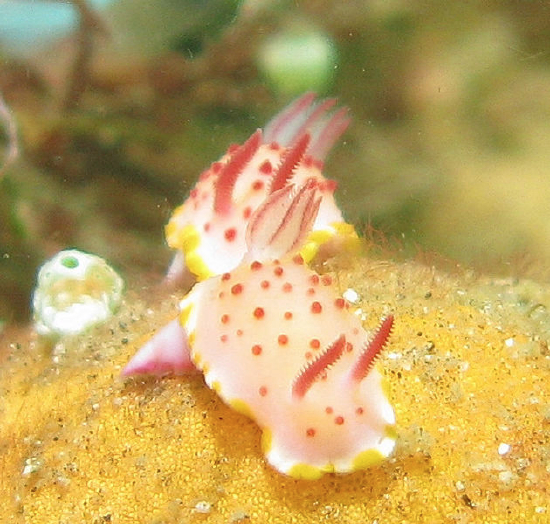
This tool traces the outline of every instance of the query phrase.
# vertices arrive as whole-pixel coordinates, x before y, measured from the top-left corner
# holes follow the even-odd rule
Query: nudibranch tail
[[[190,349],[188,343],[187,335],[178,318],[176,318],[163,327],[145,344],[141,347],[124,368],[121,373],[123,376],[127,376],[139,374],[149,374],[160,375],[168,373],[181,374],[193,371],[195,368],[190,357]]]
[[[315,195],[317,191],[312,182],[307,182],[298,191],[294,185],[289,185],[271,194],[258,209],[251,219],[247,229],[247,241],[249,252],[249,257],[256,260],[277,259],[292,251],[298,251],[312,227],[322,200]]]
[[[276,142],[285,147],[291,147],[298,142],[305,133],[312,134],[312,140],[305,152],[318,161],[323,161],[330,149],[347,128],[351,120],[347,115],[347,108],[342,108],[333,114],[329,112],[336,103],[336,99],[328,99],[315,103],[315,93],[306,93],[293,102],[273,119],[264,129],[264,141],[269,142]]]
[[[186,266],[185,255],[179,250],[174,256],[165,276],[164,283],[171,287],[175,287],[177,286],[181,289],[189,289],[195,281],[196,277],[189,269],[187,265]]]
[[[374,335],[362,351],[359,357],[351,371],[351,376],[352,380],[358,382],[364,379],[368,374],[375,360],[387,343],[393,326],[393,316],[389,314],[381,323]]]
[[[295,379],[292,386],[292,396],[295,398],[303,398],[315,381],[319,379],[323,373],[341,357],[344,351],[346,344],[345,334],[341,334],[318,358],[310,362],[298,375]]]
[[[218,177],[215,190],[214,206],[214,211],[221,214],[226,214],[232,209],[232,196],[234,187],[237,179],[254,155],[260,146],[262,141],[262,132],[259,128],[247,141],[234,152],[230,159],[224,166]]]

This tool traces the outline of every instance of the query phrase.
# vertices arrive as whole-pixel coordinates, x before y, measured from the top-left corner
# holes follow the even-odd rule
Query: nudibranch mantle
[[[320,204],[316,188],[311,183],[298,190],[293,186],[287,186],[271,195],[251,219],[247,234],[249,250],[242,263],[231,271],[197,283],[180,304],[180,320],[193,364],[203,372],[206,382],[228,405],[254,419],[263,430],[262,445],[269,463],[283,473],[297,478],[316,479],[328,472],[344,473],[366,468],[380,462],[392,452],[395,441],[395,417],[382,376],[375,364],[375,358],[386,343],[392,327],[393,317],[387,317],[373,336],[369,336],[347,301],[338,294],[330,276],[320,275],[309,269],[297,251],[310,229]],[[155,345],[152,340],[130,361],[123,374],[155,370],[155,360],[165,358],[159,352],[170,351],[167,346]],[[175,330],[171,323],[165,330]]]
[[[335,238],[353,244],[357,238],[353,226],[345,222],[333,196],[336,186],[334,181],[326,179],[322,174],[323,160],[328,151],[349,125],[346,107],[331,113],[336,100],[328,99],[315,103],[315,94],[307,93],[288,106],[267,125],[264,131],[258,130],[241,146],[233,145],[222,158],[204,171],[186,201],[175,210],[165,229],[167,244],[178,252],[168,273],[168,279],[177,279],[185,267],[200,280],[228,271],[238,265],[246,251],[245,233],[250,217],[269,194],[289,183],[301,185],[309,180],[314,181],[322,200],[313,229],[302,250],[303,257],[308,261],[316,254],[320,246]]]
[[[220,395],[227,404],[253,418],[264,431],[263,447],[269,462],[282,472],[296,477],[315,478],[325,472],[348,472],[380,462],[394,447],[393,425],[395,421],[379,371],[374,367],[362,381],[353,381],[351,373],[368,338],[357,316],[350,313],[347,303],[337,297],[329,278],[319,277],[305,266],[300,256],[294,259],[242,265],[228,274],[213,278],[196,286],[181,304],[183,325],[189,336],[192,358],[196,366],[203,371],[206,383]],[[311,387],[303,397],[299,398],[292,394],[292,387],[301,371],[323,354],[343,334],[345,338],[343,354]]]

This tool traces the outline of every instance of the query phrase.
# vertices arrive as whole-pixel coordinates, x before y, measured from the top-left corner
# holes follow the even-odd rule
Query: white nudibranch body
[[[204,375],[206,383],[230,406],[255,420],[263,431],[262,446],[268,462],[281,472],[296,478],[315,479],[328,472],[345,473],[376,465],[391,454],[395,441],[395,418],[382,375],[376,366],[376,358],[388,342],[394,318],[388,315],[374,334],[365,332],[359,317],[352,312],[348,301],[339,295],[329,275],[319,275],[306,265],[300,249],[311,230],[322,200],[315,182],[311,181],[300,187],[287,185],[271,194],[251,218],[246,233],[247,252],[239,265],[230,271],[197,283],[181,303],[179,325],[174,321],[159,331],[128,363],[122,374],[157,373],[169,370],[180,372],[188,368],[191,361]]]
[[[57,338],[62,336],[79,334],[88,328],[106,320],[116,311],[121,302],[124,283],[121,277],[100,257],[73,249],[61,251],[43,265],[38,272],[37,282],[32,301],[34,325],[37,333],[43,336]]]
[[[369,349],[369,334],[363,329],[360,319],[349,310],[349,304],[336,293],[331,278],[325,275],[320,277],[306,266],[301,256],[272,261],[244,263],[230,272],[197,284],[181,304],[181,320],[188,337],[193,363],[203,371],[206,383],[232,408],[253,418],[263,430],[262,447],[268,461],[281,472],[297,478],[315,479],[327,472],[351,472],[380,463],[393,449],[395,441],[395,418],[380,371],[366,363],[364,355],[381,348]],[[392,317],[379,329],[389,335]]]
[[[307,263],[324,246],[356,245],[357,237],[353,226],[345,222],[334,198],[336,182],[325,178],[322,172],[324,159],[332,146],[346,129],[350,121],[345,107],[332,112],[336,99],[329,99],[315,102],[315,94],[307,93],[282,110],[263,130],[258,130],[242,145],[232,145],[225,155],[201,174],[198,181],[183,204],[176,208],[165,229],[167,244],[178,252],[167,274],[169,280],[177,281],[186,270],[200,280],[229,271],[240,263],[246,251],[245,233],[251,216],[269,195],[288,184],[302,185],[309,181],[315,184],[322,202],[311,232],[301,250]]]
[[[230,148],[225,156],[203,173],[184,204],[176,209],[166,228],[167,244],[178,252],[168,273],[168,280],[179,281],[186,270],[199,280],[180,304],[180,314],[142,346],[123,370],[122,375],[184,373],[196,368],[203,373],[206,383],[231,407],[255,420],[262,430],[262,446],[268,462],[279,471],[296,478],[316,479],[327,473],[346,473],[376,465],[390,455],[395,445],[395,418],[385,381],[375,361],[392,333],[393,317],[388,315],[373,334],[364,330],[361,316],[354,314],[350,301],[360,301],[356,292],[341,296],[329,275],[319,275],[307,265],[320,249],[323,255],[353,246],[357,239],[353,226],[345,223],[334,199],[335,183],[322,176],[323,159],[350,122],[345,108],[331,112],[336,100],[315,101],[315,95],[309,92],[295,101],[272,120],[263,131],[258,130],[243,145]]]

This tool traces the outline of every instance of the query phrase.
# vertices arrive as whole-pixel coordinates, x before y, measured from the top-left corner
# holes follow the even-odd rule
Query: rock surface
[[[204,384],[201,376],[121,379],[118,372],[142,342],[170,317],[178,299],[149,290],[130,293],[116,319],[86,335],[66,340],[64,353],[46,354],[27,329],[5,329],[0,344],[0,521],[44,523],[165,523],[188,522],[218,523],[413,522],[528,522],[548,518],[547,478],[550,449],[550,353],[548,349],[550,289],[528,280],[497,280],[466,273],[449,274],[415,262],[397,263],[367,258],[352,262],[341,261],[320,269],[335,275],[342,290],[355,289],[366,327],[373,329],[382,315],[392,310],[396,319],[394,334],[381,362],[391,386],[391,398],[397,413],[398,443],[394,456],[382,465],[363,472],[340,476],[326,476],[318,481],[298,481],[283,476],[266,465],[260,449],[260,431],[252,422],[228,408]]]

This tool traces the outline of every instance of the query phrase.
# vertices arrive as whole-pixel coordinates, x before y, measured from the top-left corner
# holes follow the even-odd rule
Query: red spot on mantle
[[[313,301],[311,305],[311,312],[315,314],[318,314],[322,312],[322,308],[321,304],[317,301]]]
[[[314,285],[320,284],[319,283],[320,280],[318,275],[311,275],[309,279],[310,283]]]
[[[262,268],[263,266],[261,262],[257,261],[253,261],[250,266],[250,269],[254,271],[254,270],[258,270]]]
[[[332,193],[333,193],[336,191],[337,187],[337,182],[333,180],[327,180],[326,183],[326,190]],[[321,163],[321,167],[322,169],[322,165]]]
[[[238,283],[240,284],[234,284],[236,285],[232,286],[231,291],[232,294],[235,295],[242,293],[243,289],[243,288],[242,284]]]
[[[320,347],[320,341],[317,339],[311,339],[310,343],[309,344],[312,349],[319,349]]]
[[[263,174],[268,175],[272,173],[273,167],[270,161],[269,160],[265,160],[259,167],[259,171]]]
[[[237,233],[236,229],[234,228],[230,228],[226,230],[225,229],[224,235],[225,239],[229,242],[231,242],[235,240]]]

